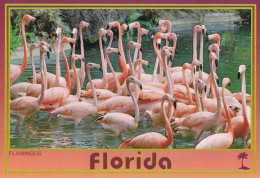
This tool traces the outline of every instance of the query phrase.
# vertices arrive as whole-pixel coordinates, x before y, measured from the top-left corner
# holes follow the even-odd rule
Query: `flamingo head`
[[[129,26],[126,24],[122,24],[121,26],[121,30],[122,32],[127,31],[129,31]]]
[[[84,60],[82,57],[82,55],[74,54],[73,54],[71,58],[71,62],[75,62],[76,61],[79,59],[81,59],[83,62]]]
[[[197,33],[197,32],[201,31],[201,26],[199,25],[195,25],[193,29],[193,32]]]
[[[71,35],[72,33],[71,37],[76,39],[78,31],[77,32],[77,28],[73,28],[72,32]]]
[[[72,38],[63,37],[61,41],[61,45],[65,43],[74,43],[72,44],[76,43],[76,40]]]
[[[49,46],[46,46],[43,41],[42,43],[41,41],[40,45],[39,49],[40,47],[40,53],[46,53],[49,60],[50,55]]]
[[[100,28],[98,32],[98,36],[101,36],[99,37],[107,35],[107,30],[103,29],[105,28]]]
[[[207,90],[207,87],[205,83],[206,82],[202,82],[204,81],[200,79],[195,79],[195,82],[197,86],[199,93],[205,92],[206,94]]]
[[[92,63],[91,62],[87,63],[87,67],[86,65],[87,70],[89,70],[95,68],[96,68],[102,72],[102,69],[100,65],[96,63]]]
[[[226,87],[228,85],[230,87],[231,82],[229,78],[223,78],[222,82],[222,86]]]
[[[36,18],[28,14],[25,14],[23,17],[23,21],[30,21],[35,22],[36,20]]]
[[[39,44],[33,43],[30,45],[30,52],[31,52],[35,49],[39,47]]]
[[[169,32],[168,31],[166,27],[159,27],[158,30],[158,32],[165,33]]]
[[[208,36],[207,30],[205,26],[206,25],[201,25],[201,32],[203,36],[206,35]]]
[[[245,72],[246,70],[246,66],[244,65],[240,65],[239,68],[237,76],[238,76],[238,79],[240,79],[241,74]]]
[[[113,37],[113,31],[109,30],[106,30],[107,33],[105,34],[111,38]]]
[[[121,55],[119,50],[117,49],[119,48],[113,48],[109,47],[105,49],[105,54],[108,55],[112,53],[118,53],[116,54]]]
[[[176,100],[169,94],[167,93],[163,95],[161,103],[162,103],[162,107],[165,100],[166,102],[166,100],[172,102],[174,106],[175,110],[177,106],[177,104]]]
[[[90,24],[88,22],[82,21],[81,21],[79,25],[79,29],[80,27],[81,29],[85,27],[88,28],[90,28]]]
[[[111,22],[107,24],[107,29],[114,27],[118,28],[119,30],[120,26],[120,23],[117,21],[113,21],[115,22]]]
[[[161,39],[165,39],[169,41],[169,39],[168,35],[160,32],[157,32],[154,37],[154,40]]]
[[[215,53],[214,52],[210,52],[209,56],[209,60],[213,62],[214,61],[217,68],[218,64],[218,60]]]
[[[192,61],[192,66],[199,66],[200,70],[202,70],[202,66],[203,67],[201,62],[199,60],[195,59]]]
[[[58,37],[60,38],[61,37],[62,29],[59,27],[56,29],[55,38],[59,38]]]
[[[138,22],[134,22],[132,23],[131,23],[128,25],[129,29],[136,28],[136,29],[141,28],[140,23]]]
[[[136,83],[140,88],[142,91],[142,84],[139,80],[132,76],[129,76],[126,81],[126,85],[129,86],[130,83]],[[130,94],[130,91],[129,92]]]
[[[166,56],[165,55],[168,57],[172,56],[172,54],[168,48],[167,46],[164,46],[161,51],[162,56]],[[169,59],[172,60],[172,58]]]
[[[130,40],[127,44],[126,48],[128,49],[131,48],[138,48],[142,53],[142,48],[141,44],[131,41]]]

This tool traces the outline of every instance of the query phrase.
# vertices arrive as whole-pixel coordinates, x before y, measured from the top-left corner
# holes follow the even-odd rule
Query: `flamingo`
[[[245,95],[246,91],[246,85],[245,76],[246,66],[244,65],[240,65],[239,67],[238,74],[238,78],[239,80],[241,75],[241,84],[242,102],[242,116],[237,116],[232,118],[231,121],[234,131],[234,137],[237,138],[241,138],[243,142],[245,142],[250,131],[250,118],[247,114],[246,103],[246,99]],[[226,133],[227,131],[227,125],[225,131]]]
[[[55,78],[51,78],[51,79],[52,80],[48,81],[49,85],[49,88],[56,87],[63,87],[65,88],[67,83],[64,77],[61,77],[60,60],[59,58],[60,54],[61,35],[62,31],[61,28],[58,27],[56,31],[56,33],[58,37],[58,43],[57,50],[55,54],[56,60],[56,73]]]
[[[207,35],[206,40],[205,38],[205,43],[209,41],[209,40],[213,40],[217,42],[215,43],[219,44],[217,45],[220,46],[221,39],[220,35],[216,33],[216,34]]]
[[[91,84],[94,97],[94,104],[87,102],[83,101],[79,101],[79,100],[65,105],[65,106],[60,107],[51,112],[51,114],[58,114],[57,117],[72,121],[76,124],[80,123],[84,118],[86,118],[91,115],[95,115],[97,112],[97,97],[92,82]],[[87,74],[90,78],[90,72],[89,72],[91,68],[96,68],[100,69],[100,65],[98,64],[92,63],[88,63],[87,66]],[[79,57],[76,55],[75,54],[72,58],[73,61],[77,59],[81,58],[81,56]],[[77,81],[77,85],[79,85],[79,81]],[[74,67],[73,66],[75,72],[75,65]],[[77,71],[75,74],[77,75]]]
[[[168,138],[156,132],[150,132],[143,134],[131,139],[129,139],[125,141],[121,144],[120,143],[119,148],[129,147],[136,148],[166,148],[173,143],[173,135],[169,120],[168,120],[164,106],[164,102],[167,100],[173,103],[174,107],[176,107],[176,101],[168,94],[166,94],[162,97],[161,106],[164,118],[165,125],[165,129],[166,129],[168,134]]]
[[[102,42],[102,37],[106,35],[109,35],[110,37],[110,41],[108,47],[111,47],[112,42],[113,38],[113,32],[110,30],[106,30],[102,28],[100,28],[98,33],[99,39],[99,44],[101,59],[102,69],[103,75],[103,79],[96,79],[92,80],[92,82],[95,88],[102,89],[106,89],[108,88],[108,84],[107,80],[113,80],[113,78],[109,78],[114,76],[110,74],[107,74],[107,64],[105,59],[104,58],[104,54]],[[91,86],[89,82],[88,82],[86,86],[86,91],[91,90]],[[91,91],[90,93],[92,93]]]
[[[26,82],[22,82],[15,84],[10,87],[10,98],[14,99],[23,96],[30,96],[37,97],[40,95],[41,91],[41,84],[36,84],[36,74],[35,69],[34,62],[33,58],[32,53],[34,49],[39,48],[40,44],[32,43],[30,46],[30,56],[32,65],[32,69],[33,73],[32,83]],[[51,48],[49,44],[43,41],[40,43],[43,43],[48,49],[51,53]],[[49,54],[48,57],[49,59]]]
[[[41,104],[41,110],[47,110],[47,111],[56,109],[57,108],[61,105],[61,103],[67,99],[70,94],[71,90],[70,74],[69,69],[68,63],[66,55],[64,51],[63,45],[66,43],[76,43],[76,40],[71,38],[63,37],[60,45],[64,62],[66,70],[67,75],[66,79],[67,81],[66,88],[60,87],[52,87],[45,91],[45,96],[42,103]]]
[[[80,88],[82,88],[85,78],[85,64],[84,59],[85,61],[85,55],[83,39],[82,29],[85,27],[88,28],[90,27],[90,24],[88,22],[82,21],[81,21],[79,25],[80,42],[81,50],[81,54],[82,58],[81,62],[81,66],[80,68],[76,68],[76,70],[78,74],[80,82]],[[72,80],[72,79],[76,77],[74,75],[76,74],[72,71],[70,71],[71,76],[71,83],[72,89],[73,91],[76,87],[77,89],[77,85],[75,80]],[[76,34],[75,37],[76,38],[77,38]]]
[[[21,125],[24,120],[30,118],[35,111],[38,111],[45,95],[45,88],[46,82],[42,82],[41,93],[41,95],[37,98],[29,96],[25,96],[17,98],[16,99],[11,101],[10,104],[10,115],[14,117],[17,117],[18,121],[18,123],[16,127],[16,129],[19,129]],[[41,43],[40,46],[40,51],[41,69],[42,81],[44,81],[45,80],[43,68],[45,67],[43,66],[44,60],[44,53],[49,53],[49,52],[48,48]]]
[[[27,66],[28,54],[27,50],[27,46],[25,30],[25,25],[26,21],[30,21],[34,22],[36,19],[36,18],[27,14],[23,16],[22,23],[22,35],[23,43],[24,57],[23,64],[21,65],[15,65],[11,64],[10,67],[10,85],[22,74]]]
[[[181,130],[194,132],[195,136],[194,140],[195,146],[197,143],[199,138],[202,133],[202,132],[212,130],[217,124],[221,111],[221,106],[219,93],[217,89],[217,84],[215,78],[215,76],[212,69],[212,63],[216,61],[216,57],[215,53],[211,52],[210,52],[209,56],[210,64],[210,70],[213,80],[216,91],[217,97],[217,109],[215,113],[209,112],[198,112],[187,116],[182,118],[174,118],[176,119],[172,122],[172,126],[176,129],[174,130]]]
[[[88,63],[87,66],[86,70],[87,74],[88,80],[91,86],[91,89],[90,89],[83,94],[82,93],[82,97],[86,97],[89,99],[83,100],[89,102],[93,104],[94,103],[97,107],[97,104],[107,100],[108,99],[116,96],[118,95],[108,90],[104,89],[95,89],[90,73],[90,69],[96,67],[94,68],[98,68],[101,72],[102,70],[99,64],[92,63]],[[109,67],[111,67],[111,65],[109,62]],[[113,73],[114,73],[113,69],[112,72]],[[93,98],[94,100],[91,99]]]
[[[231,121],[231,117],[229,113],[227,105],[225,101],[225,95],[223,95],[223,99],[222,99],[227,118],[228,125],[227,128],[227,132],[225,133],[219,133],[211,135],[208,137],[202,140],[196,147],[196,149],[225,149],[229,148],[232,144],[234,139],[234,132]],[[224,78],[222,81],[223,90],[224,90],[225,86],[231,83],[229,78]]]
[[[100,123],[105,130],[113,133],[117,136],[122,132],[124,132],[136,129],[138,125],[138,122],[140,118],[139,112],[139,108],[137,102],[132,93],[129,87],[129,84],[130,82],[135,83],[142,89],[142,85],[140,81],[139,81],[135,78],[131,76],[127,78],[126,82],[128,89],[129,92],[133,102],[135,110],[135,118],[127,114],[119,112],[111,113],[109,113],[96,119],[96,121]],[[128,108],[130,106],[129,104]]]

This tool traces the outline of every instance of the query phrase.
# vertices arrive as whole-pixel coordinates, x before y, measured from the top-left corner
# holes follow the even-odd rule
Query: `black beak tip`
[[[172,63],[173,61],[173,55],[170,55],[169,61],[170,60]]]
[[[205,29],[202,29],[202,33],[204,37],[205,34]]]
[[[202,72],[202,65],[201,63],[199,67],[200,69]]]
[[[240,72],[237,73],[238,81],[240,78]]]
[[[49,50],[51,53],[52,51],[52,47],[50,45]]]
[[[208,35],[205,39],[205,43],[207,43],[209,40]]]
[[[118,55],[121,56],[121,53],[119,52],[118,51]]]
[[[102,73],[103,72],[101,67],[100,69],[99,67],[99,71]]]
[[[173,102],[174,105],[175,110],[177,106],[177,102],[175,100],[174,103]]]
[[[228,83],[229,88],[231,84],[231,83],[232,82]]]
[[[159,42],[158,47],[159,51],[161,48],[161,44]]]
[[[73,33],[70,34],[72,39],[73,36]]]
[[[159,19],[156,23],[156,27],[160,26],[159,25]]]
[[[142,86],[141,84],[140,87],[141,91],[143,87]]]
[[[207,90],[207,89],[206,85],[204,88],[205,94]]]
[[[216,67],[218,67],[218,60],[216,58],[215,63]]]
[[[129,31],[129,25],[127,25],[127,31]]]
[[[106,29],[109,29],[109,26],[108,23]]]
[[[143,52],[143,48],[141,46],[140,51],[142,54]]]
[[[150,68],[150,65],[148,63],[147,67]]]
[[[48,60],[50,58],[50,54],[48,50],[47,54]]]

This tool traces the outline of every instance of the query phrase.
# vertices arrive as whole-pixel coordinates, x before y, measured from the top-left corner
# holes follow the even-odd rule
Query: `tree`
[[[237,156],[239,161],[240,158],[241,160],[242,167],[238,168],[241,169],[247,170],[251,168],[249,168],[245,166],[244,167],[243,160],[246,159],[247,159],[248,155],[247,153],[243,152],[241,153]]]

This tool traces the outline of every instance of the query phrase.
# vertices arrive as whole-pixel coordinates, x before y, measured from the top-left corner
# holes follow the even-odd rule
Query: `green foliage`
[[[127,23],[131,23],[138,20],[138,19],[143,15],[137,12],[132,12],[130,13],[129,13],[126,19]]]
[[[251,10],[247,9],[238,9],[240,10],[236,10],[236,14],[237,14],[245,21],[246,21],[250,22],[251,20]]]

